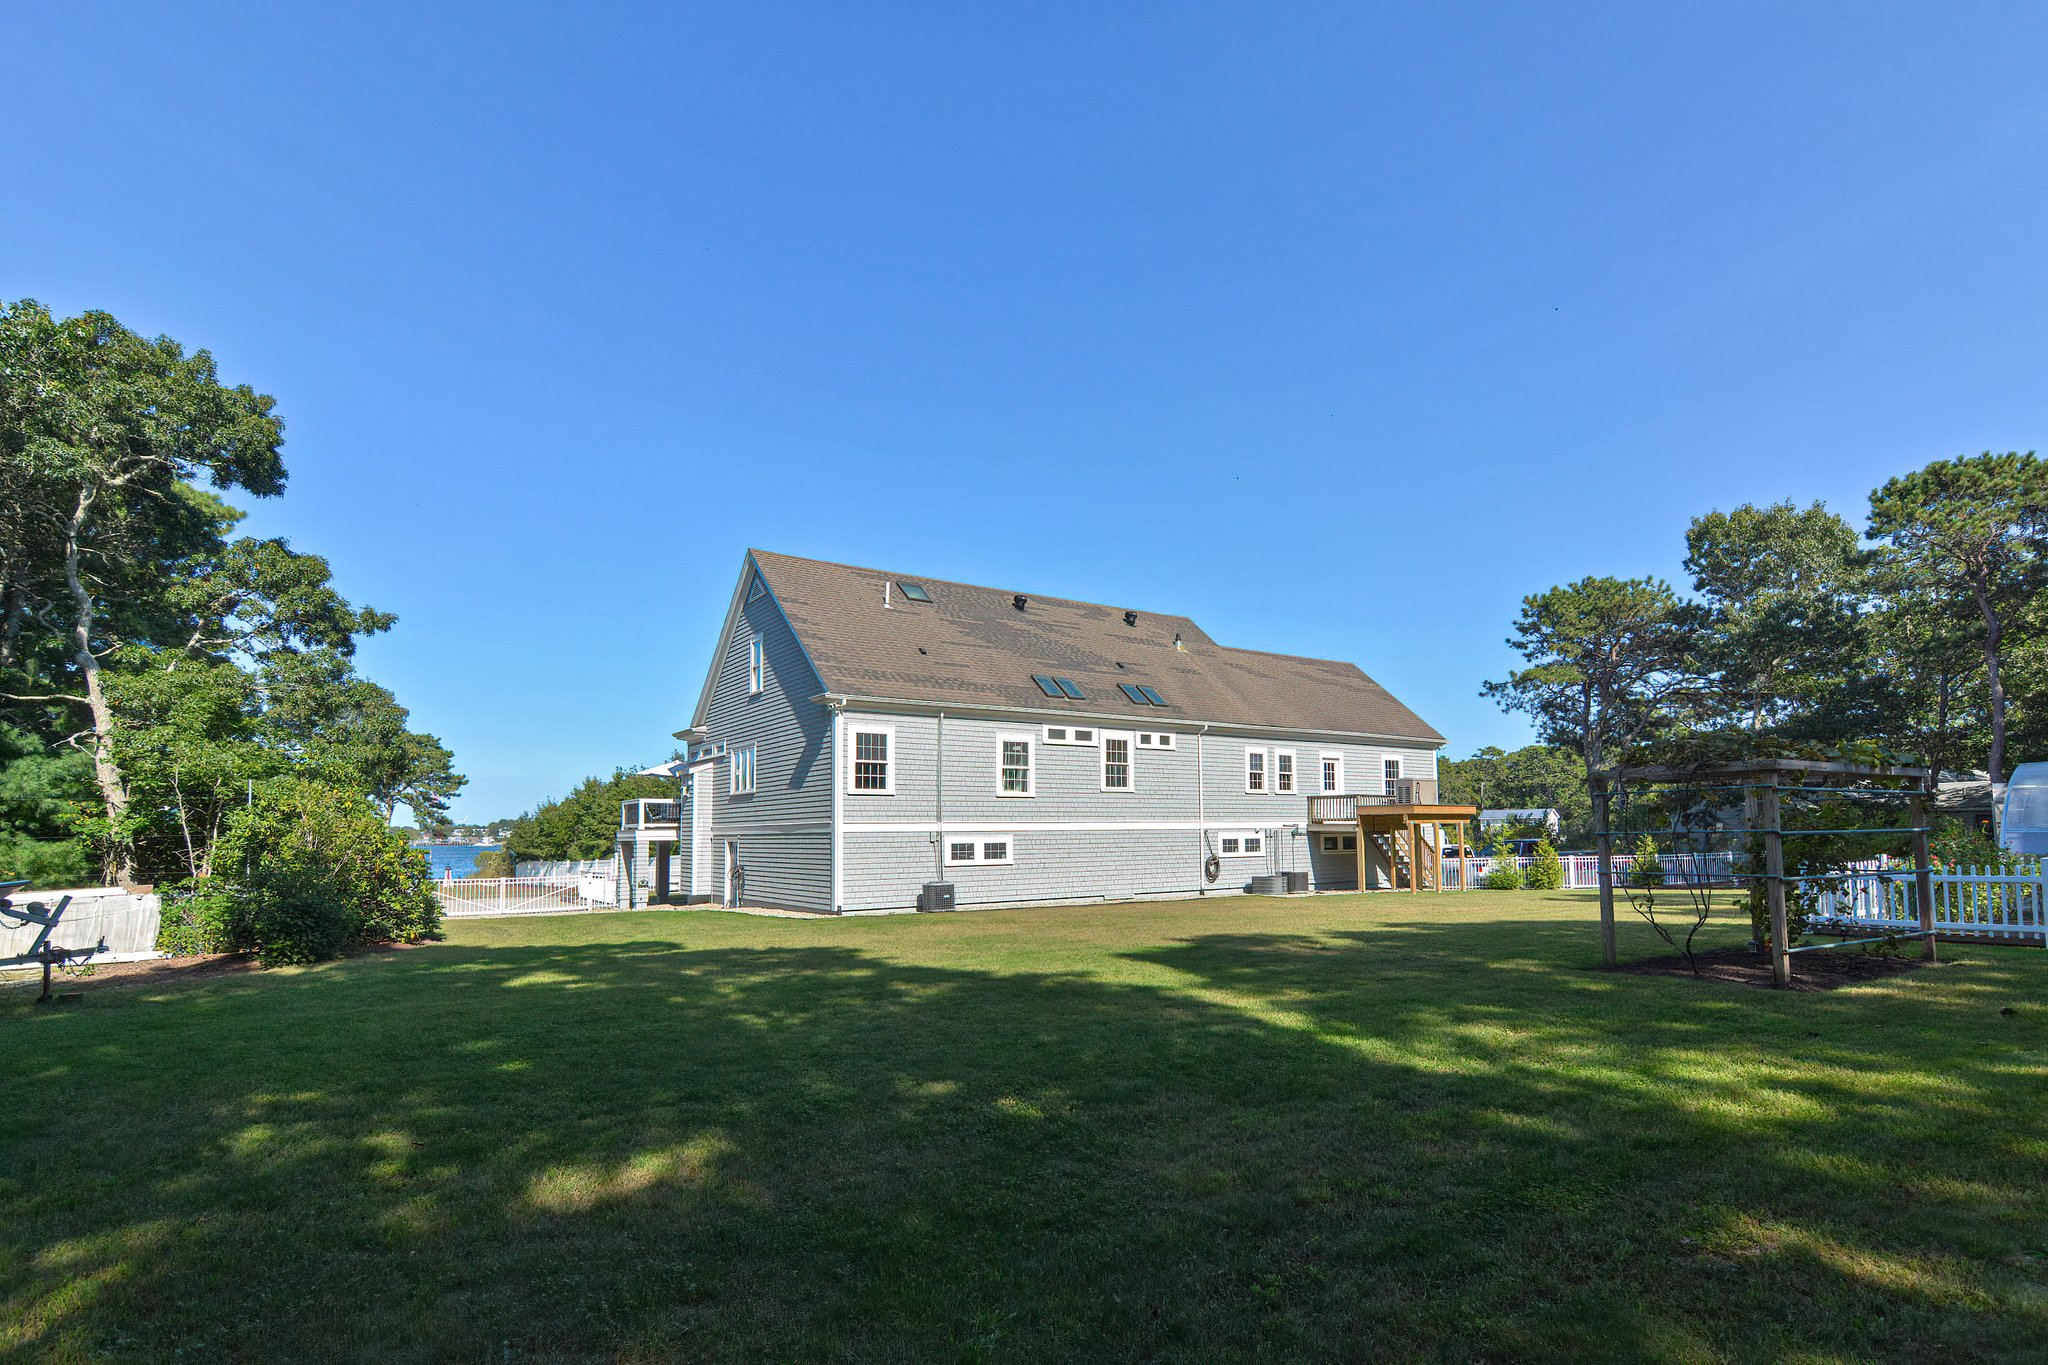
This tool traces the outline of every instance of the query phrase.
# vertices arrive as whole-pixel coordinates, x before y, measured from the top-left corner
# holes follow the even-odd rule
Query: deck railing
[[[622,802],[620,828],[627,831],[656,826],[675,826],[679,818],[679,803],[672,799],[644,798]]]
[[[1403,778],[1397,780],[1393,791],[1383,790],[1369,793],[1315,794],[1309,796],[1310,818],[1315,823],[1349,823],[1356,820],[1359,808],[1399,805],[1432,805],[1438,802],[1437,780],[1428,778]]]

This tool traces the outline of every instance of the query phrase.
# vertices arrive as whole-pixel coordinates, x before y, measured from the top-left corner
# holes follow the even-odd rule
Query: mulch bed
[[[53,975],[52,992],[67,994],[104,983],[137,984],[163,984],[262,971],[252,954],[214,954],[117,963],[85,963],[92,968],[89,973],[67,972],[61,968]],[[40,991],[40,970],[26,970],[0,975],[0,987],[29,986]],[[374,944],[356,948],[347,955],[352,957],[400,951],[424,945],[418,944]]]
[[[1877,954],[1856,946],[1792,954],[1792,990],[1822,991],[1903,974],[1927,966],[1916,941],[1897,953]],[[1697,952],[1698,979],[1766,988],[1774,987],[1770,957],[1739,945]],[[1625,973],[1693,978],[1692,966],[1683,955],[1672,955],[1619,964],[1611,970]]]

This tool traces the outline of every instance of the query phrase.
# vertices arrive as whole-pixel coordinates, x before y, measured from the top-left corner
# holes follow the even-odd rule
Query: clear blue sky
[[[249,523],[330,558],[347,593],[402,617],[362,658],[472,775],[459,815],[513,814],[588,773],[663,757],[691,706],[747,545],[1190,615],[1227,644],[1357,660],[1450,736],[1453,756],[1527,734],[1475,694],[1512,662],[1502,640],[1522,594],[1588,573],[1677,575],[1688,517],[1748,500],[1820,498],[1854,516],[1877,481],[1938,456],[2048,444],[2048,6],[1059,5],[12,5],[5,16],[0,296],[112,310],[131,326],[213,349],[224,373],[279,397],[292,487]]]

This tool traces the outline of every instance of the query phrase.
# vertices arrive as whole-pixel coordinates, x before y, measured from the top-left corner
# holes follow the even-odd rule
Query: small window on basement
[[[928,603],[932,600],[926,590],[920,585],[915,583],[899,581],[897,587],[905,599],[916,602]]]
[[[1223,836],[1219,841],[1221,853],[1227,856],[1233,856],[1239,854],[1241,841],[1239,837],[1233,836]]]

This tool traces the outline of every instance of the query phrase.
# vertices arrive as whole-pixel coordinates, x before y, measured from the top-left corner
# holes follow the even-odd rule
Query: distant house
[[[1222,647],[1190,619],[754,551],[747,554],[686,741],[679,802],[630,803],[619,846],[628,895],[845,913],[914,908],[928,884],[951,884],[957,905],[1050,903],[1244,891],[1256,875],[1295,872],[1312,890],[1426,884],[1434,835],[1411,823],[1384,838],[1357,813],[1366,804],[1398,828],[1406,811],[1433,809],[1441,735],[1353,664]]]
[[[1479,825],[1482,833],[1504,826],[1543,826],[1554,836],[1561,832],[1561,814],[1556,808],[1500,808],[1480,810]]]

